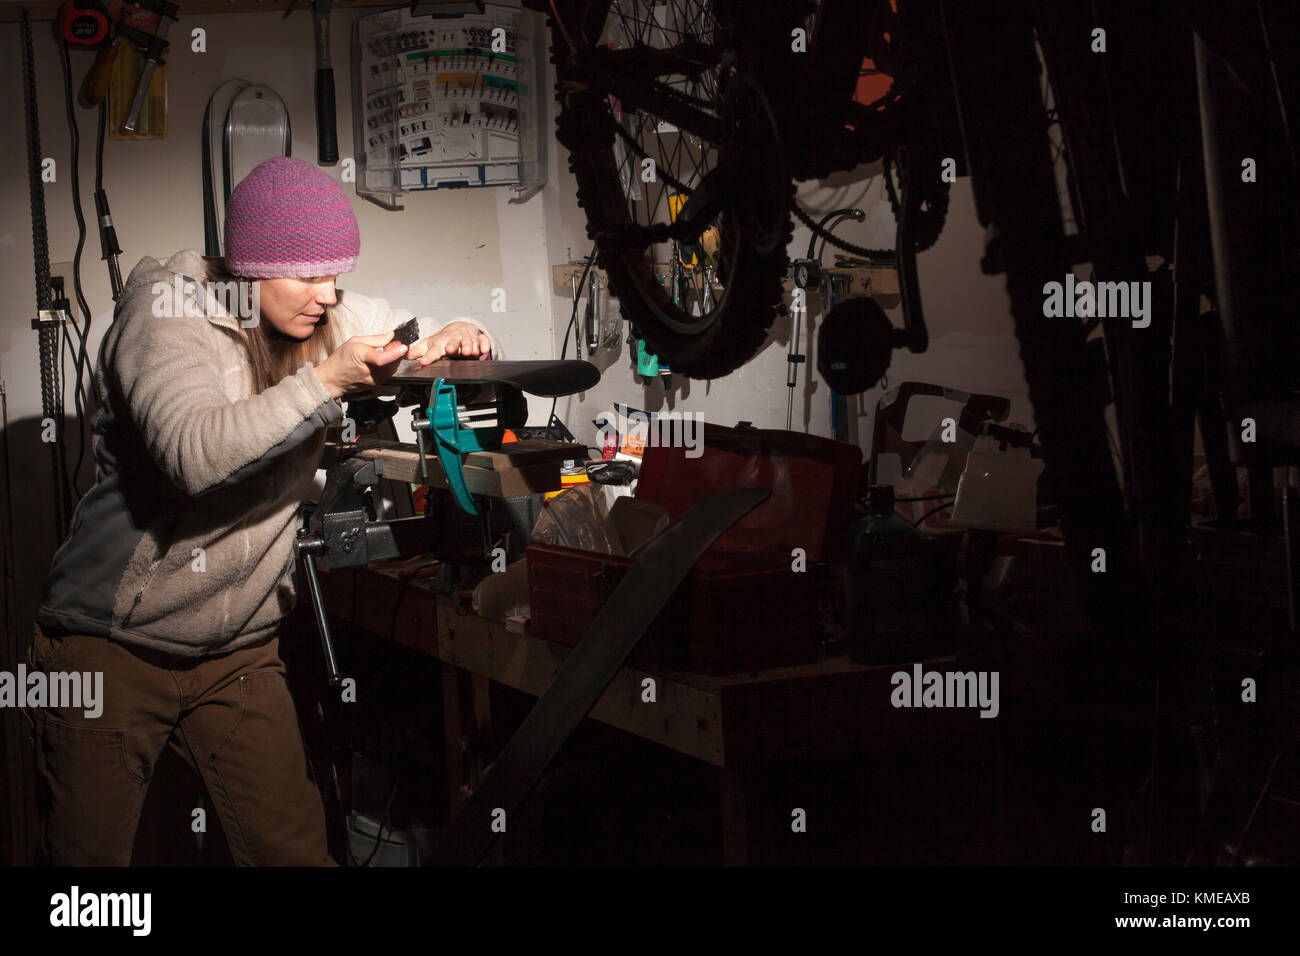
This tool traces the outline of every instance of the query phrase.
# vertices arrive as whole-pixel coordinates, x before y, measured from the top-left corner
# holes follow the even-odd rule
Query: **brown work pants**
[[[27,711],[36,754],[38,795],[47,861],[52,865],[129,865],[149,780],[164,747],[171,747],[200,775],[218,813],[237,865],[335,865],[327,851],[324,812],[320,793],[310,778],[303,739],[278,652],[278,637],[262,645],[196,661],[168,658],[97,636],[48,634],[38,624],[28,660],[30,670],[103,673],[101,716],[86,718],[83,708],[32,708]],[[193,839],[193,820],[184,820],[174,838]]]

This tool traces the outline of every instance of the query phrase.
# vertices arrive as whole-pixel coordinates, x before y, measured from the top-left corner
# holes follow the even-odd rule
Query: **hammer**
[[[312,0],[316,63],[315,96],[318,142],[318,166],[332,166],[338,162],[334,76],[331,64],[329,41],[329,14],[333,0]],[[284,15],[286,18],[303,0],[292,0]]]

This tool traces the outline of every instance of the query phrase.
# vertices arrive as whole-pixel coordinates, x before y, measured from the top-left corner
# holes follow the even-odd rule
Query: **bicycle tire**
[[[585,210],[588,236],[597,244],[612,296],[618,299],[622,314],[673,372],[700,379],[723,377],[746,363],[761,349],[778,314],[782,313],[782,282],[789,262],[786,249],[793,236],[793,222],[788,210],[795,192],[793,180],[784,176],[780,220],[765,227],[747,222],[735,208],[726,208],[717,221],[724,248],[717,269],[722,288],[715,306],[698,318],[674,303],[670,291],[658,282],[653,266],[643,252],[618,249],[614,236],[633,223],[618,172],[613,119],[604,93],[594,90],[565,94],[571,54],[565,36],[591,36],[591,24],[602,24],[612,4],[607,0],[584,5],[581,29],[574,3],[558,3],[555,9],[565,20],[558,25],[552,12],[552,58],[557,74],[557,139],[569,149],[569,167],[576,180],[579,205]],[[775,246],[762,252],[761,245]]]

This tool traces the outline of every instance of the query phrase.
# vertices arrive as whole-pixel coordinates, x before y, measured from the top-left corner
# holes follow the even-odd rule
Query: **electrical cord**
[[[918,527],[930,517],[948,508],[952,507],[955,502],[948,502],[944,504],[932,509],[924,514],[918,519],[911,523],[913,527]]]
[[[399,788],[399,783],[396,778],[387,801],[382,821],[377,832],[374,846],[364,862],[359,863],[352,855],[349,845],[348,852],[349,858],[352,863],[362,868],[368,867],[373,860],[382,844],[391,819],[391,810]]]
[[[395,779],[387,801],[383,817],[380,822],[373,847],[364,861],[360,861],[352,854],[350,843],[345,844],[349,861],[352,865],[364,868],[370,865],[382,844],[390,823],[392,807],[400,785],[399,781]],[[390,622],[389,636],[390,642],[394,640],[397,620],[402,600],[409,585],[418,575],[420,570],[442,562],[431,560],[414,567],[404,578],[395,601],[393,615]],[[340,809],[345,805],[336,762],[333,752],[334,748],[326,746],[330,753],[329,759],[331,778]],[[328,723],[325,716],[323,707],[317,702],[318,715],[323,727],[328,728]]]
[[[78,499],[81,495],[78,479],[85,454],[86,409],[83,399],[85,361],[91,316],[90,309],[82,288],[80,273],[80,261],[86,238],[86,227],[81,204],[79,167],[79,132],[73,100],[69,53],[66,44],[60,43],[59,47],[64,79],[65,104],[71,144],[71,182],[74,213],[78,230],[78,239],[73,260],[73,279],[74,293],[85,327],[83,332],[69,310],[69,319],[80,340],[80,352],[73,348],[70,340],[65,339],[73,354],[75,375],[74,382],[74,400],[78,421],[78,458],[71,477],[71,487]],[[59,404],[62,409],[65,398],[61,391]],[[61,382],[66,385],[66,379],[61,378]]]
[[[581,291],[585,286],[590,270],[595,261],[598,249],[597,245],[593,244],[592,250],[588,257],[581,277],[578,283],[579,296],[574,298],[571,315],[562,344],[560,360],[564,360],[567,353],[567,347],[570,334],[575,328]],[[555,417],[555,411],[559,396],[555,396],[553,401],[547,421],[548,428]]]

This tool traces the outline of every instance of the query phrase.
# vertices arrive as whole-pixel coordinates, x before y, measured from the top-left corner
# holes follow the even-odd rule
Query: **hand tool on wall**
[[[594,271],[589,278],[588,301],[585,317],[587,346],[590,354],[594,355],[600,346],[599,330],[600,326],[600,309],[599,305],[600,287],[600,281],[598,276]]]
[[[331,63],[329,43],[329,17],[332,0],[312,0],[312,6],[316,61],[315,92],[318,144],[318,166],[332,166],[338,162],[334,76]],[[288,16],[303,0],[293,0],[283,16]]]
[[[573,311],[576,316],[581,295],[581,291],[579,287],[579,279],[576,273],[571,275],[573,306]],[[577,359],[582,361],[583,353],[582,339],[581,335],[575,335],[575,346]]]
[[[126,131],[135,132],[157,66],[161,63],[169,45],[166,37],[170,26],[177,18],[180,7],[165,0],[134,0],[138,5],[159,14],[158,26],[152,35],[126,25],[123,19],[119,19],[116,30],[141,48],[144,62],[127,119],[123,126]]]
[[[118,11],[107,6],[99,0],[66,0],[56,16],[60,41],[69,48],[98,48],[97,56],[79,91],[78,102],[83,108],[93,108],[103,100],[106,93],[112,64],[123,38],[116,30],[114,20]]]
[[[150,41],[158,32],[163,12],[159,3],[146,0],[110,0],[106,5],[95,0],[69,0],[59,12],[62,40],[70,46],[99,47],[98,54],[78,93],[78,103],[84,108],[94,108],[105,99],[118,53],[125,43],[133,42],[146,51]],[[177,11],[173,8],[171,15],[174,20]]]
[[[98,46],[109,37],[111,23],[107,9],[99,0],[67,0],[59,9],[57,16],[58,28],[63,42],[73,46]]]

